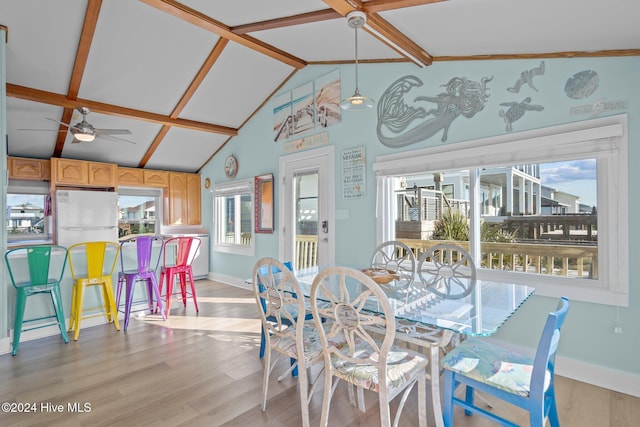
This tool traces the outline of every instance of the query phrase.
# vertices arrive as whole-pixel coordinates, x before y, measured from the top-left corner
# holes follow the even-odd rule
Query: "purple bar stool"
[[[123,284],[126,289],[125,293],[124,330],[126,331],[128,327],[133,302],[134,284],[140,281],[144,281],[147,285],[147,289],[149,305],[149,310],[153,313],[155,309],[154,302],[154,295],[157,302],[159,311],[163,320],[166,320],[165,310],[162,304],[161,296],[156,273],[159,266],[163,248],[163,239],[158,236],[144,235],[122,240],[120,249],[121,269],[118,276],[117,293],[117,299],[116,304],[119,309]],[[131,256],[134,253],[137,266],[135,266]]]

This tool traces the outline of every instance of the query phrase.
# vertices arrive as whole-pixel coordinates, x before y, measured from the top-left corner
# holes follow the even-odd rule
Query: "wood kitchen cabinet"
[[[169,185],[169,171],[153,170],[143,169],[143,180],[145,186],[154,187],[158,187],[167,188]]]
[[[136,168],[118,167],[118,186],[142,186],[146,187],[169,188],[169,171],[151,170]]]
[[[7,166],[9,170],[9,179],[31,180],[38,181],[50,181],[50,160],[29,158],[11,157],[7,157]]]
[[[73,185],[97,187],[117,187],[118,169],[116,164],[69,159],[51,158],[51,167],[52,183],[57,186],[62,185]]]
[[[84,185],[88,184],[88,161],[55,158],[51,158],[51,166],[52,182],[55,184],[68,184],[73,185],[75,184]]]
[[[202,221],[201,214],[201,175],[197,174],[187,174],[187,202],[188,224],[193,225],[200,225]]]
[[[134,168],[118,167],[118,186],[144,186],[144,178],[143,169]]]
[[[88,162],[88,184],[92,186],[117,187],[117,164],[106,163]]]
[[[200,186],[201,182],[201,178],[199,174],[169,172],[169,184],[167,201],[168,209],[167,225],[201,225],[201,191]]]

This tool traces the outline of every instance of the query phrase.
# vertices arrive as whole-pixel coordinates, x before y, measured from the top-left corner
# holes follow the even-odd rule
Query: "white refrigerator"
[[[92,241],[111,241],[118,242],[118,195],[114,192],[110,192],[75,190],[57,190],[56,197],[57,239],[58,244],[67,247],[79,242]]]

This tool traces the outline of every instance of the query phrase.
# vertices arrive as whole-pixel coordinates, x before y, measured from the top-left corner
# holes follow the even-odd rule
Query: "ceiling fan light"
[[[91,142],[95,140],[98,135],[93,126],[86,121],[86,114],[88,113],[88,109],[82,107],[78,109],[82,113],[83,117],[82,121],[78,123],[74,126],[70,128],[70,132],[72,133],[76,140],[83,142]]]
[[[85,133],[77,132],[79,133],[74,133],[74,137],[78,140],[84,142],[91,142],[95,140],[96,136],[95,134],[91,133]]]

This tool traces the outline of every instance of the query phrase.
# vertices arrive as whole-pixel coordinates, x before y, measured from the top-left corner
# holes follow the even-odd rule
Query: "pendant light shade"
[[[358,86],[358,37],[357,39],[358,29],[363,27],[366,21],[366,16],[363,12],[357,11],[352,11],[347,16],[347,20],[348,26],[354,29],[355,37],[355,90],[353,95],[342,100],[340,104],[340,107],[345,110],[356,111],[361,111],[371,109],[375,104],[373,100],[360,94]]]

